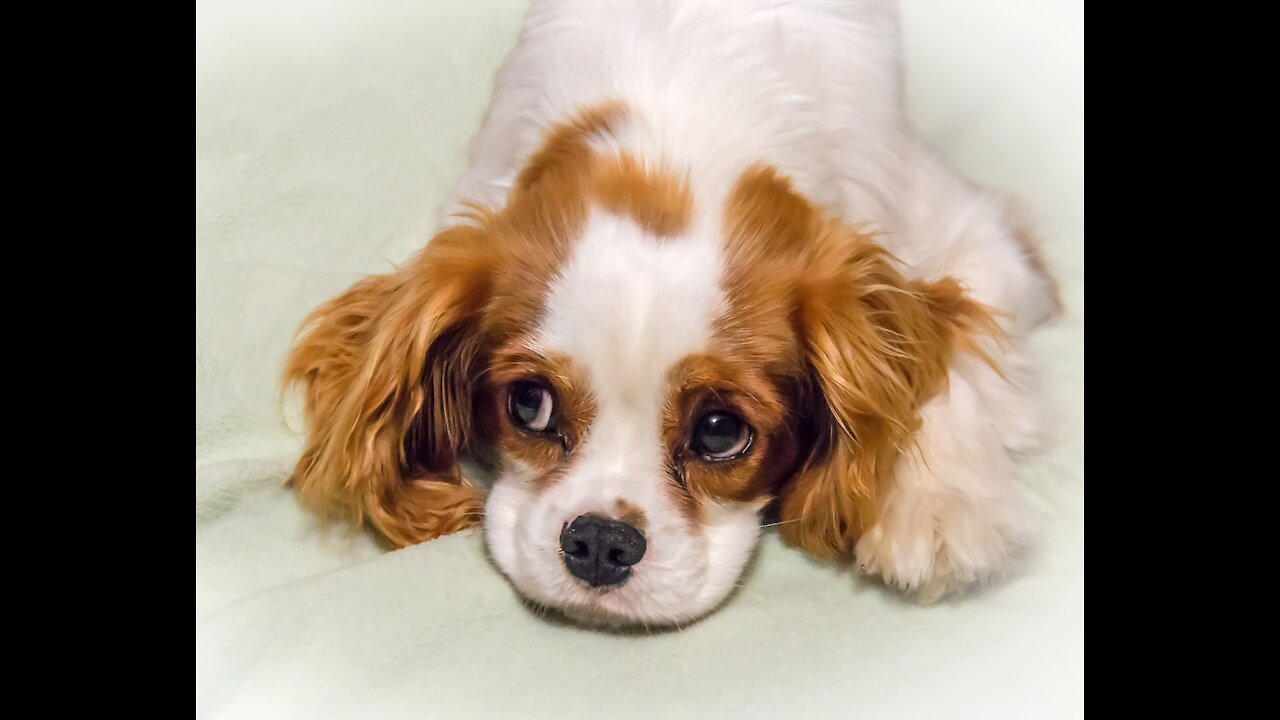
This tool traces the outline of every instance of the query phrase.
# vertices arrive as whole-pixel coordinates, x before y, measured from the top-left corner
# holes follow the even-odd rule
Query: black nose
[[[629,577],[632,566],[640,561],[646,550],[646,539],[637,529],[627,523],[595,515],[581,515],[563,528],[560,539],[565,564],[571,573],[594,587],[603,587],[621,584]]]

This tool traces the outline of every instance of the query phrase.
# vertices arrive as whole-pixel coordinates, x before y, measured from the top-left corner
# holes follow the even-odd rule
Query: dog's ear
[[[586,214],[586,184],[595,160],[590,141],[605,137],[625,113],[620,103],[603,103],[554,128],[520,174],[501,212],[463,202],[462,222],[440,233],[407,265],[393,273],[366,278],[336,298],[317,308],[304,324],[286,363],[285,385],[300,384],[304,390],[308,440],[292,479],[303,502],[320,510],[337,509],[356,520],[367,519],[397,546],[421,542],[480,521],[484,495],[458,474],[458,457],[474,452],[487,418],[475,395],[485,386],[480,380],[494,336],[522,329],[513,325],[534,310],[516,289],[549,275]],[[502,295],[502,308],[491,317],[494,327],[481,328],[489,298]],[[518,252],[532,237],[540,244],[538,252]]]
[[[292,479],[303,503],[323,511],[337,510],[354,520],[367,519],[397,546],[420,542],[467,527],[481,520],[483,494],[457,473],[458,456],[472,448],[475,438],[472,388],[482,368],[485,345],[478,321],[490,287],[484,239],[479,229],[462,224],[442,232],[404,266],[393,273],[364,278],[338,297],[321,305],[306,319],[286,362],[285,382],[303,386],[307,431],[305,448]]]
[[[929,282],[905,279],[886,252],[872,240],[833,222],[816,224],[811,246],[817,249],[797,298],[796,323],[812,387],[810,417],[816,418],[817,437],[810,459],[780,491],[780,533],[786,541],[820,557],[849,557],[860,534],[875,523],[897,457],[909,447],[920,424],[919,409],[935,392],[944,391],[951,357],[957,349],[981,353],[975,335],[999,332],[988,310],[968,297],[951,277]]]

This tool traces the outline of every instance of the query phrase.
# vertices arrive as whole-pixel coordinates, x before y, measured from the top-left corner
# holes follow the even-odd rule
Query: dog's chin
[[[651,627],[656,626],[673,625],[673,622],[647,621],[624,615],[620,615],[601,607],[590,605],[567,605],[556,609],[560,614],[568,620],[580,626],[610,630],[623,630],[643,626]]]
[[[721,604],[724,598],[716,598],[714,602],[707,602],[705,583],[693,583],[698,587],[686,586],[681,593],[675,588],[652,584],[653,578],[632,578],[618,587],[606,588],[593,588],[565,573],[563,578],[543,584],[530,582],[531,578],[506,575],[512,587],[535,614],[546,619],[559,620],[584,628],[622,631],[643,629],[647,631],[681,628],[704,617]]]
[[[644,608],[627,607],[625,603],[609,597],[612,592],[596,593],[594,597],[566,602],[532,601],[554,611],[573,624],[587,628],[620,631],[640,629],[650,630],[682,627],[708,614],[710,607],[700,611],[676,614],[647,612]]]
[[[670,588],[657,587],[631,582],[612,589],[594,589],[574,579],[554,593],[530,592],[513,582],[513,587],[539,615],[562,618],[571,624],[586,628],[621,631],[638,630],[650,631],[684,628],[711,615],[733,595],[732,591],[720,592],[711,583],[695,583],[698,587],[686,587],[681,594]],[[670,598],[669,602],[658,602],[654,599],[665,596]],[[736,588],[737,583],[731,583],[729,588]]]

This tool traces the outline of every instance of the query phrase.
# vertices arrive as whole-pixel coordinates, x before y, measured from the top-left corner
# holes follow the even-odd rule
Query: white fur
[[[916,139],[902,114],[896,6],[885,0],[534,0],[518,44],[498,75],[492,106],[471,148],[470,165],[445,206],[448,214],[466,200],[501,206],[516,175],[550,128],[587,106],[620,99],[630,111],[625,124],[595,142],[687,171],[696,209],[691,236],[658,243],[630,223],[597,213],[552,292],[536,349],[565,351],[588,368],[600,411],[570,475],[541,496],[531,492],[525,472],[516,467],[497,482],[488,503],[486,529],[496,561],[524,593],[597,619],[679,620],[703,613],[728,594],[756,539],[754,508],[719,508],[718,521],[697,534],[685,527],[660,490],[664,474],[658,431],[663,376],[673,362],[702,346],[724,301],[720,289],[719,221],[724,197],[744,168],[761,161],[786,173],[801,193],[846,221],[879,231],[881,241],[915,277],[956,276],[976,299],[1006,313],[1012,343],[990,351],[999,365],[1020,384],[1027,374],[1020,339],[1051,312],[1048,288],[1023,257],[998,198],[957,178]],[[927,403],[917,450],[900,459],[880,524],[868,531],[857,547],[858,560],[893,584],[936,595],[998,572],[1027,530],[1026,514],[1016,495],[1008,452],[1033,445],[1039,427],[1027,387],[1009,383],[980,363],[959,360],[951,371],[950,390]],[[650,550],[631,583],[612,593],[592,596],[570,582],[556,555],[560,523],[619,497],[643,507],[651,518]]]
[[[698,616],[717,604],[732,588],[757,537],[759,505],[726,505],[709,508],[707,522],[690,523],[675,503],[666,465],[669,458],[660,432],[668,371],[683,358],[706,348],[714,320],[727,306],[716,281],[721,263],[719,237],[694,233],[684,237],[659,239],[649,236],[632,221],[599,212],[591,216],[571,257],[550,290],[544,321],[530,345],[535,352],[565,354],[587,373],[597,413],[585,437],[574,450],[569,470],[548,489],[533,493],[529,471],[518,466],[499,479],[489,501],[488,537],[496,559],[519,589],[535,599],[585,618],[609,622],[678,622]],[[605,594],[588,590],[574,580],[563,566],[558,540],[562,527],[581,514],[614,512],[619,500],[642,510],[647,518],[647,551],[626,584]]]
[[[884,502],[879,523],[862,535],[855,550],[861,568],[904,590],[918,591],[923,600],[932,601],[951,591],[981,581],[1005,568],[1019,545],[1030,536],[1030,518],[1015,488],[1008,449],[1021,444],[1026,424],[1036,420],[1024,415],[1029,406],[1018,398],[1006,409],[1016,416],[1002,419],[991,414],[993,398],[983,396],[984,391],[1006,385],[981,361],[964,358],[956,361],[949,376],[949,391],[930,400],[922,411],[923,426],[916,439],[916,446],[899,458],[894,471],[894,482]]]

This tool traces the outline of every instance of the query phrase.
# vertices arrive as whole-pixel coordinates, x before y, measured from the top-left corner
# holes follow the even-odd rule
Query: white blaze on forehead
[[[661,397],[667,370],[682,358],[705,347],[711,336],[714,318],[727,306],[719,286],[720,250],[716,237],[654,237],[630,220],[596,210],[591,216],[567,264],[552,285],[542,325],[534,343],[535,350],[564,352],[589,371],[597,400],[632,405]]]
[[[565,353],[586,370],[599,411],[588,435],[589,456],[610,455],[612,468],[630,474],[658,471],[661,414],[668,372],[677,361],[708,346],[714,320],[727,304],[719,286],[721,256],[718,240],[713,232],[658,238],[631,221],[599,210],[593,212],[567,263],[551,288],[544,317],[533,344],[536,351]]]

